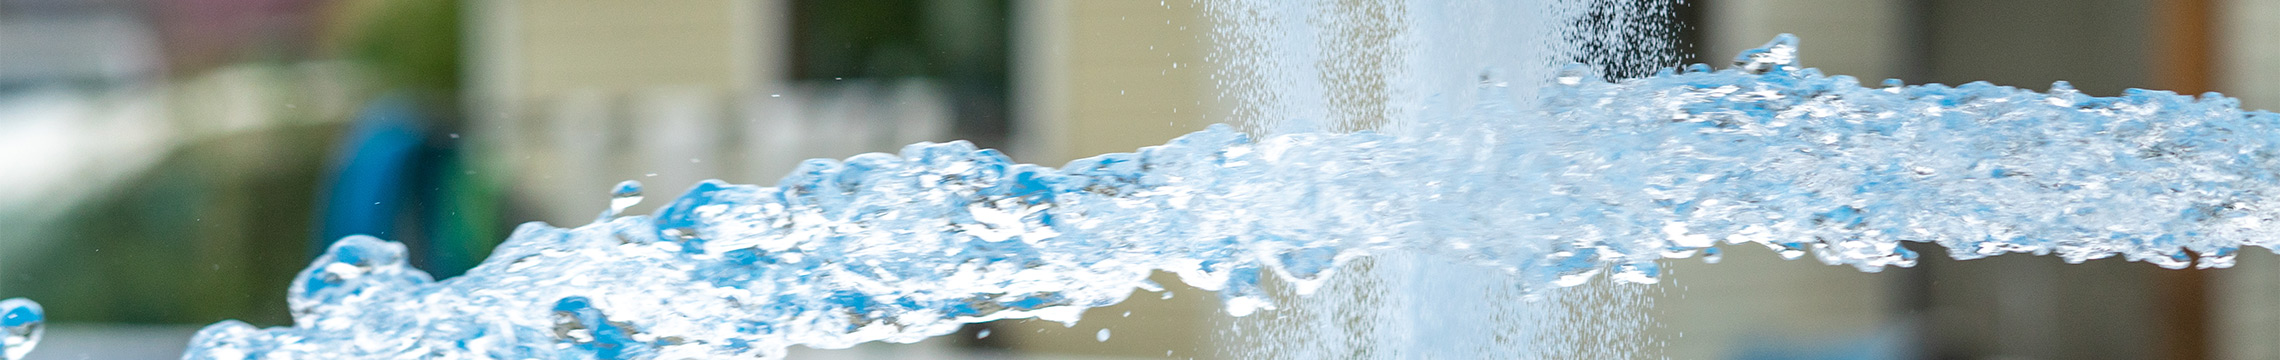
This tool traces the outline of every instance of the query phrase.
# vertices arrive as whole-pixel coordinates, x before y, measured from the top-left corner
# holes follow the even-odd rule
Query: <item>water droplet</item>
[[[1798,39],[1793,35],[1784,33],[1777,36],[1772,40],[1760,47],[1742,51],[1734,60],[1735,67],[1745,72],[1754,74],[1785,73],[1797,70],[1799,65],[1798,50]]]
[[[1131,312],[1129,311],[1124,311],[1121,316],[1124,317],[1129,317],[1131,316]]]
[[[1602,270],[1598,267],[1581,267],[1568,269],[1559,272],[1552,283],[1557,286],[1564,287],[1570,287],[1584,284]]]
[[[1108,340],[1111,336],[1111,331],[1105,328],[1098,331],[1096,335],[1096,340],[1099,342],[1104,342]]]
[[[982,329],[977,332],[976,339],[980,339],[989,337],[992,333],[992,329]]]
[[[1894,89],[1899,88],[1905,86],[1905,82],[1903,80],[1895,78],[1889,78],[1882,81],[1881,85],[1885,88],[1890,89]]]
[[[39,342],[43,333],[45,320],[43,311],[38,303],[23,298],[0,299],[0,360],[20,360],[31,351]]]
[[[1770,249],[1774,251],[1785,260],[1794,260],[1807,254],[1807,244],[1800,242],[1782,242],[1778,243],[1766,243],[1765,245]]]
[[[1166,300],[1174,298],[1175,294],[1172,292],[1167,291],[1162,293],[1161,298],[1162,299],[1166,299]]]
[[[1581,64],[1570,64],[1563,67],[1556,72],[1555,81],[1559,84],[1565,86],[1578,86],[1587,82],[1603,82],[1595,69],[1589,65]]]
[[[1614,273],[1610,276],[1612,279],[1637,284],[1658,284],[1661,273],[1659,266],[1656,262],[1650,260],[1617,265]]]
[[[1701,258],[1703,262],[1710,264],[1716,264],[1722,261],[1723,255],[1721,250],[1715,247],[1703,248]]]
[[[611,198],[609,205],[610,209],[604,214],[603,218],[613,217],[620,213],[624,210],[641,202],[644,198],[641,183],[636,180],[626,180],[614,186],[610,193]]]
[[[1885,261],[1885,265],[1905,267],[1911,267],[1917,264],[1920,254],[1904,247],[1895,247],[1892,255],[1886,257]]]

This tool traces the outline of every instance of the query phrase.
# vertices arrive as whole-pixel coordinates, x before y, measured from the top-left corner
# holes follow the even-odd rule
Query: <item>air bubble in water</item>
[[[0,360],[20,360],[31,351],[40,341],[44,328],[45,319],[43,310],[38,303],[22,298],[0,299]]]

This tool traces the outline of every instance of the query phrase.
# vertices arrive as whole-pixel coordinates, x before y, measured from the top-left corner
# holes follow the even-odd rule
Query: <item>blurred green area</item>
[[[421,156],[433,164],[421,184],[433,194],[411,208],[437,214],[419,222],[428,243],[454,246],[427,265],[440,274],[455,274],[479,260],[503,235],[500,182],[489,173],[466,167],[460,146],[444,135],[457,130],[461,2],[449,0],[360,0],[287,9],[277,16],[322,19],[275,31],[303,31],[321,34],[313,37],[262,36],[239,45],[244,49],[313,49],[305,53],[279,55],[271,50],[243,50],[239,60],[207,69],[173,69],[153,87],[172,141],[151,165],[60,209],[44,221],[5,221],[17,229],[0,235],[0,241],[30,243],[31,252],[0,262],[0,285],[9,295],[41,299],[58,322],[167,323],[199,324],[234,318],[265,326],[291,323],[283,296],[289,283],[320,247],[320,226],[328,173],[342,164],[341,148],[360,106],[384,94],[408,94],[432,134]],[[333,71],[297,71],[312,62],[342,64]],[[108,89],[72,89],[61,91],[100,98]],[[331,85],[340,91],[310,91],[309,84]],[[317,44],[273,44],[304,39]],[[252,100],[249,105],[231,107],[236,100]],[[323,102],[345,105],[322,110]],[[228,126],[251,121],[259,126]]]
[[[345,48],[340,55],[364,66],[378,79],[378,87],[450,93],[461,87],[461,27],[463,2],[447,0],[360,0],[347,3],[339,14],[350,27],[338,38]]]
[[[513,47],[517,44],[477,44],[470,13],[491,2],[447,0],[186,0],[162,2],[0,0],[0,23],[30,18],[60,24],[86,14],[103,14],[121,34],[147,33],[147,49],[95,53],[68,61],[148,63],[137,71],[80,76],[37,66],[29,80],[9,79],[6,62],[0,62],[0,113],[15,107],[113,114],[112,119],[56,119],[82,148],[109,146],[106,131],[156,132],[123,155],[56,153],[57,161],[76,162],[61,188],[81,189],[15,204],[0,191],[0,240],[0,295],[39,299],[58,323],[205,324],[232,318],[267,327],[292,323],[284,296],[293,277],[339,233],[370,233],[411,246],[414,265],[445,279],[479,263],[518,223],[536,219],[530,192],[511,185],[563,181],[516,173],[514,159],[497,158],[499,144],[461,137],[478,131],[465,103],[479,46]],[[786,1],[785,48],[765,50],[788,66],[781,82],[832,84],[844,79],[928,79],[942,86],[955,137],[1000,147],[1009,127],[1010,0]],[[339,204],[348,182],[386,176],[381,224],[342,228],[343,209],[364,204]],[[413,133],[398,166],[357,173],[356,166],[371,161],[366,144],[391,130]],[[67,35],[77,27],[54,26],[29,29]],[[641,125],[620,125],[594,132],[637,130]],[[0,126],[31,121],[0,116]]]
[[[68,211],[58,223],[45,226],[34,236],[56,242],[55,249],[12,264],[7,272],[26,275],[11,280],[7,287],[15,295],[34,297],[50,304],[51,317],[60,321],[152,323],[202,323],[237,317],[255,324],[282,325],[291,323],[281,294],[308,256],[320,171],[323,167],[325,151],[274,151],[278,149],[324,149],[340,128],[331,124],[276,129],[187,145],[168,155],[145,174],[122,184],[117,192]]]
[[[984,147],[1002,147],[1009,127],[1011,33],[1006,25],[1013,13],[1011,0],[867,0],[863,1],[794,1],[790,3],[792,76],[796,80],[820,81],[861,78],[933,78],[948,86],[958,139],[966,139]]]

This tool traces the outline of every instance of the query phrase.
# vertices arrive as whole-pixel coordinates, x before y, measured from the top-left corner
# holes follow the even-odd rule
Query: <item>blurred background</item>
[[[800,159],[894,150],[909,142],[960,139],[1006,150],[1019,161],[1048,164],[1155,144],[1230,117],[1230,100],[1215,86],[1210,15],[1194,1],[906,0],[691,0],[654,2],[583,0],[0,0],[0,230],[0,295],[43,301],[55,323],[34,359],[171,359],[198,326],[234,317],[261,326],[288,325],[283,287],[333,238],[366,233],[409,244],[416,265],[441,277],[462,273],[522,221],[583,225],[606,208],[609,185],[633,178],[662,198],[705,178],[770,185]],[[1933,254],[1919,267],[1867,274],[1807,261],[1781,261],[1769,251],[1733,248],[1721,264],[1674,260],[1664,283],[1646,292],[1654,325],[1633,339],[1662,346],[1639,357],[1686,359],[2280,359],[2280,260],[2265,250],[2248,250],[2233,270],[2173,271],[2111,259],[2069,266],[2055,258],[2012,256],[1957,263]],[[2130,87],[2230,94],[2251,108],[2280,108],[2279,0],[1689,0],[1642,26],[1665,27],[1682,53],[1664,57],[1716,64],[1783,31],[1803,37],[1805,64],[1866,79],[1901,78],[1913,83],[1985,81],[2040,90],[2061,78],[2092,95],[2112,96]],[[967,333],[918,343],[796,353],[806,358],[1225,358],[1239,342],[1220,335],[1228,321],[1208,292],[1177,288],[1092,312],[1075,328],[1024,320],[975,325]],[[1384,1],[1338,0],[1362,7]]]

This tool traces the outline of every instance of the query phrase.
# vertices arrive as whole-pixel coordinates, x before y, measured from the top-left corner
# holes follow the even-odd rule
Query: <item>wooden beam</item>
[[[2155,85],[2161,89],[2191,95],[2214,90],[2214,27],[2213,0],[2158,0],[2154,2],[2152,66]]]
[[[2214,25],[2213,0],[2156,0],[2153,5],[2152,79],[2156,87],[2188,95],[2195,95],[2214,90]],[[2204,270],[2164,270],[2156,276],[2157,298],[2161,307],[2159,348],[2162,359],[2199,360],[2213,358],[2210,313],[2209,278]]]

